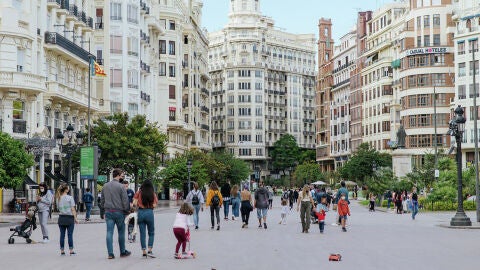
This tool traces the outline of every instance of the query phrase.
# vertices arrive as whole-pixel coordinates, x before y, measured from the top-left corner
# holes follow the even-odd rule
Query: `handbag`
[[[250,201],[249,203],[249,210],[252,211],[253,211],[254,208],[253,207]]]
[[[58,225],[63,226],[69,226],[75,223],[74,216],[72,215],[59,215],[58,221]]]

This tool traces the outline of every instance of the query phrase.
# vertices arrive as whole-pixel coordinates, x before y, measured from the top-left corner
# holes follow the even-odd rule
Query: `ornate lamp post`
[[[79,146],[83,144],[83,139],[85,135],[80,131],[75,133],[73,127],[70,123],[65,130],[64,134],[60,133],[56,135],[57,142],[60,152],[65,154],[68,161],[68,169],[67,171],[68,175],[67,177],[68,185],[71,185],[72,179],[72,155],[78,150]],[[64,139],[66,134],[68,140],[68,144],[63,144]],[[73,139],[75,137],[76,141],[77,142],[73,143]]]
[[[471,222],[468,216],[465,214],[463,206],[463,199],[462,176],[462,153],[461,148],[462,140],[462,136],[465,129],[465,124],[466,120],[464,116],[464,110],[459,104],[455,111],[455,119],[452,119],[449,124],[449,130],[448,134],[455,137],[457,148],[456,158],[457,164],[457,190],[458,192],[457,197],[458,205],[456,215],[451,219],[450,226],[471,226]]]
[[[192,160],[190,159],[188,159],[186,164],[188,173],[188,193],[190,193],[191,185],[190,181],[190,177],[192,166]]]

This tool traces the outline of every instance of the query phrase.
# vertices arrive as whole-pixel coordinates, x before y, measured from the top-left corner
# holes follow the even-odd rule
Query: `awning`
[[[62,175],[62,174],[57,172],[56,174],[55,172],[55,178],[56,176],[58,180],[59,179],[62,182],[68,183],[69,182],[66,176]],[[78,184],[75,182],[71,182],[70,185],[75,186]]]
[[[38,184],[34,181],[27,175],[24,178],[24,183],[30,187],[30,189],[37,189],[39,188]]]
[[[47,171],[44,172],[44,173],[46,177],[53,180],[57,182],[58,182],[62,181],[56,177],[56,176],[51,173]]]

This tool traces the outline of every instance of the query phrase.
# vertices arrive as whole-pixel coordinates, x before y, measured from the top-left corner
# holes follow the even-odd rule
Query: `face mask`
[[[40,188],[39,191],[43,193],[44,192],[44,188]]]
[[[345,197],[343,196],[340,198],[343,200],[345,200]]]

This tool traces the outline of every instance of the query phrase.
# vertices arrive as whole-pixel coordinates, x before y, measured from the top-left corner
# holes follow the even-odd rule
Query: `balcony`
[[[201,88],[201,93],[208,96],[209,94],[208,90],[205,88]]]
[[[87,51],[61,35],[55,32],[45,32],[45,46],[49,49],[54,49],[61,53],[65,53],[65,51],[78,57],[83,61],[88,64],[89,62],[89,57],[92,57],[95,61],[95,56],[92,55]]]
[[[212,107],[216,108],[217,107],[223,107],[227,104],[224,102],[218,102],[220,103],[216,103],[212,104]]]
[[[10,72],[0,71],[0,88],[15,89],[33,90],[42,92],[45,91],[45,77],[23,72]]]
[[[303,110],[308,110],[306,111],[312,110],[312,111],[316,109],[312,106],[303,106]]]
[[[47,7],[50,8],[60,8],[61,4],[62,1],[60,0],[48,0],[47,3]]]
[[[345,80],[333,85],[332,88],[333,89],[334,89],[343,85],[347,85],[345,84],[350,83],[350,79],[347,79]]]
[[[214,121],[218,120],[222,120],[226,118],[226,116],[225,115],[221,115],[219,116],[213,116],[212,119]]]
[[[72,19],[76,17],[78,17],[78,7],[75,5],[70,5],[68,11],[69,9],[69,16],[67,16],[67,18],[71,18]]]
[[[141,100],[147,103],[150,103],[151,98],[150,95],[146,94],[145,92],[141,91]]]
[[[212,96],[217,95],[225,94],[225,90],[217,90],[219,91],[214,91],[212,92]]]
[[[140,67],[142,72],[150,73],[150,66],[145,63],[146,62],[141,61],[140,63]]]
[[[15,120],[14,118],[13,122],[13,126],[12,129],[13,133],[27,134],[26,133],[27,121],[23,120]]]
[[[208,125],[204,124],[202,124],[200,125],[201,129],[209,131],[210,130]]]
[[[303,122],[308,123],[313,123],[316,121],[313,119],[303,119]]]
[[[74,88],[68,85],[63,84],[55,81],[47,81],[46,86],[47,84],[47,89],[46,98],[54,97],[57,99],[62,99],[61,103],[65,102],[86,108],[88,103],[88,91],[85,91],[85,89]],[[99,99],[91,96],[90,100],[92,109],[97,111],[99,108]]]
[[[315,134],[315,132],[313,131],[303,131],[303,135],[306,136],[314,136]]]

